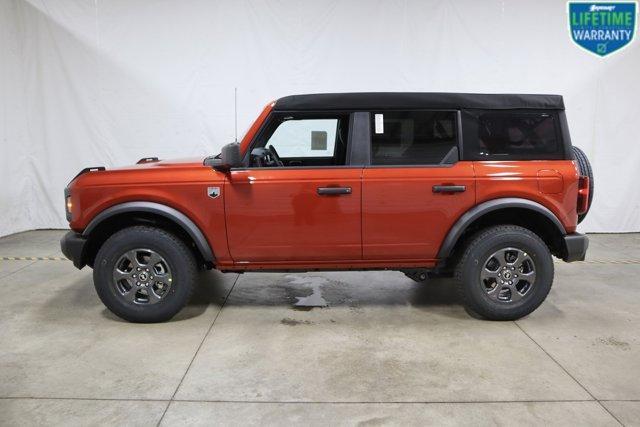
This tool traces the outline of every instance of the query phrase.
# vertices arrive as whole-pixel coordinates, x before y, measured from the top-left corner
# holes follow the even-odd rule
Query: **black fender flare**
[[[202,255],[205,262],[215,263],[215,258],[213,252],[205,236],[199,228],[191,219],[181,212],[169,206],[159,203],[143,201],[136,201],[132,202],[127,202],[115,205],[108,208],[96,215],[87,226],[82,233],[83,237],[88,238],[93,230],[101,223],[105,220],[119,214],[130,212],[144,212],[153,213],[164,217],[170,220],[182,228],[191,238]]]
[[[438,259],[442,259],[446,258],[450,255],[455,245],[466,229],[477,219],[490,212],[507,208],[521,208],[534,211],[543,215],[553,223],[557,229],[563,236],[567,234],[565,228],[553,212],[541,204],[528,199],[518,198],[500,198],[484,202],[472,208],[463,214],[451,228],[443,242],[438,253]]]

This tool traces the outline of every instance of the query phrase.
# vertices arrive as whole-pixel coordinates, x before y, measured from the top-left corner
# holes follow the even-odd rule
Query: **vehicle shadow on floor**
[[[435,307],[460,307],[461,302],[452,279],[432,279],[423,283],[417,283],[401,276],[383,284],[357,283],[350,283],[327,279],[322,276],[309,273],[303,275],[303,280],[294,280],[301,276],[273,273],[272,279],[266,281],[260,280],[263,276],[241,275],[229,294],[230,284],[236,280],[229,280],[228,276],[215,272],[202,272],[200,278],[198,287],[187,307],[175,317],[173,321],[183,320],[202,314],[209,305],[246,306],[276,306],[287,307],[297,311],[306,311],[314,309],[346,307],[351,309],[372,306],[410,306],[420,309],[431,309]],[[455,317],[467,316],[463,310],[445,310]],[[313,296],[318,296],[323,305],[319,306],[302,303],[309,300],[319,301]],[[313,279],[322,278],[319,286]]]
[[[167,322],[174,322],[186,320],[197,317],[203,314],[210,305],[217,306],[218,310],[224,303],[232,284],[235,280],[234,275],[224,275],[220,273],[211,271],[203,271],[198,273],[198,277],[196,287],[192,296],[188,304],[175,316]],[[103,316],[111,320],[124,321],[105,308],[103,311]]]
[[[264,280],[264,275],[257,277],[241,275],[231,293],[230,291],[237,277],[235,274],[223,274],[213,271],[206,271],[199,274],[198,283],[193,296],[187,306],[169,322],[183,321],[200,316],[211,306],[222,307],[228,297],[227,306],[280,306],[303,311],[317,308],[313,306],[297,305],[300,300],[311,296],[318,291],[328,307],[346,307],[353,308],[371,306],[412,306],[416,308],[425,308],[460,305],[460,301],[455,289],[455,285],[451,279],[433,279],[423,283],[417,283],[402,276],[381,284],[343,282],[327,279],[318,286],[313,287],[313,280],[301,283],[291,279],[291,275],[274,273],[268,275],[270,280]],[[91,276],[88,275],[77,280],[58,292],[48,306],[48,311],[56,307],[74,307],[78,310],[64,310],[72,316],[79,316],[78,311],[88,312],[102,305],[94,288]],[[121,322],[126,322],[104,308],[100,312],[105,319]],[[319,276],[310,273],[302,276],[312,280]]]

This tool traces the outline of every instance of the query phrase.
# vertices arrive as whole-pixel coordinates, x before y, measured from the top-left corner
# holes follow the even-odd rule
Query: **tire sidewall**
[[[473,310],[488,318],[495,319],[519,318],[535,310],[544,300],[550,290],[553,280],[554,272],[552,259],[548,249],[544,243],[526,234],[514,232],[510,232],[494,236],[482,241],[473,248],[466,261],[462,273],[463,289],[467,300]],[[481,283],[480,276],[482,270],[489,257],[497,251],[509,247],[513,247],[524,251],[529,254],[534,264],[536,275],[536,279],[530,292],[519,301],[514,303],[502,303],[491,300]]]
[[[164,231],[147,228],[136,227],[131,229],[125,229],[115,234],[104,243],[97,255],[94,267],[94,285],[101,300],[115,314],[127,320],[137,322],[157,322],[167,320],[175,315],[186,303],[191,294],[194,279],[193,266],[194,261],[187,256],[186,250],[175,243],[179,243]],[[116,290],[112,275],[116,263],[125,252],[139,248],[149,249],[159,254],[167,263],[172,275],[172,283],[167,295],[155,304],[138,304],[125,301]]]

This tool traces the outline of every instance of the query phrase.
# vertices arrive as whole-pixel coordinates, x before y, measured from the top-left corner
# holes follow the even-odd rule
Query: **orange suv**
[[[82,170],[65,190],[67,216],[72,230],[61,241],[62,251],[77,267],[92,266],[95,286],[100,299],[116,315],[133,322],[155,322],[170,319],[187,303],[195,285],[198,268],[215,268],[223,272],[347,270],[389,269],[402,271],[417,282],[436,276],[454,276],[466,308],[490,320],[517,319],[530,313],[542,303],[551,288],[554,272],[552,255],[569,262],[584,259],[589,240],[575,230],[588,211],[593,195],[593,175],[585,154],[571,145],[562,96],[552,95],[421,93],[347,93],[287,96],[267,105],[240,143],[227,144],[216,157],[167,161],[146,157],[133,166],[109,169],[98,167]]]

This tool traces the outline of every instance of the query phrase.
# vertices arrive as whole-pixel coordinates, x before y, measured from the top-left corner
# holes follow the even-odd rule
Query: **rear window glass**
[[[560,159],[564,157],[563,146],[559,133],[555,112],[487,111],[465,111],[463,115],[464,155],[465,159],[474,160],[516,160],[539,159]]]
[[[456,120],[456,113],[445,111],[381,111],[373,113],[371,119],[372,137],[371,164],[376,165],[427,165],[440,164],[457,145]]]

